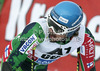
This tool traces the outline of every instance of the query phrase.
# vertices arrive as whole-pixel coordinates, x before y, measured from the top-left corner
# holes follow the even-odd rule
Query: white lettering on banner
[[[45,11],[46,7],[46,5],[44,4],[35,3],[34,7],[33,7],[31,15],[31,19],[30,22],[36,21],[36,20],[40,18],[40,16],[44,16]]]
[[[26,15],[30,8],[32,4],[32,1],[34,0],[24,0],[22,5],[17,19],[18,19],[17,23],[18,21],[17,26],[17,34],[21,33],[22,32],[26,25]],[[22,1],[23,0],[21,0],[21,1]]]
[[[26,24],[25,18],[26,20],[26,15],[32,5],[33,2],[31,2],[35,0],[22,0],[24,1],[20,0],[13,0],[11,1],[11,5],[10,12],[8,22],[6,27],[5,40],[9,40],[9,41],[13,39],[15,35],[16,29],[16,25],[17,27],[17,32],[18,30],[17,34],[18,34],[22,31]],[[35,3],[32,9],[32,11],[30,19],[31,23],[34,19],[35,20],[41,17],[42,16],[47,16],[50,12],[53,7],[48,8],[47,12],[46,9],[46,4],[43,4]],[[89,22],[87,26],[95,37],[95,41],[100,42],[100,37],[99,39],[100,33],[100,31],[98,32],[94,31],[96,30],[98,25],[100,26],[100,22],[99,19],[100,21],[100,16],[99,15],[94,17],[89,21]],[[87,19],[87,18],[86,16],[84,12],[83,15],[83,19],[81,23],[84,25],[86,25]],[[100,58],[99,50],[96,50],[96,61],[99,57]],[[96,49],[99,49],[100,47],[100,46],[96,46]],[[73,53],[71,54],[75,56],[77,55],[77,54],[75,51],[75,55]],[[46,10],[46,14],[45,12]],[[100,28],[98,29],[100,30]]]
[[[21,53],[24,53],[31,44],[37,39],[35,35],[34,34],[29,38],[28,39],[22,46],[19,50]]]
[[[50,12],[53,8],[54,7],[51,7],[46,11],[45,16],[46,18]]]
[[[95,40],[98,42],[100,42],[100,16],[96,16],[92,18],[89,22],[88,26],[87,26],[91,31],[94,36],[95,36]],[[99,31],[98,32],[94,31],[96,30],[98,25],[99,25]]]
[[[32,1],[34,0],[23,0],[23,3],[22,0],[12,0],[11,5],[10,13],[8,22],[6,28],[6,32],[5,39],[8,40],[12,40],[14,38],[16,30],[16,26],[17,26],[17,34],[21,33],[24,28],[26,24],[26,15],[29,9],[32,4]],[[16,24],[17,24],[18,25],[16,25]]]
[[[10,13],[8,21],[6,28],[6,32],[5,39],[8,40],[12,40],[14,37],[16,29],[16,23],[18,15],[20,9],[21,3],[22,0],[12,0],[11,5]]]

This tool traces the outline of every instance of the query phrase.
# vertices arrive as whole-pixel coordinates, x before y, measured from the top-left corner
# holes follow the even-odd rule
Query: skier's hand
[[[4,62],[2,66],[2,67],[1,71],[12,71],[12,67],[11,66],[8,62]]]

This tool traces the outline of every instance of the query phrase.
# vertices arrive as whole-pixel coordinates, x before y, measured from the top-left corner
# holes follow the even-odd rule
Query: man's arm
[[[84,42],[80,48],[80,52],[79,57],[82,70],[83,71],[96,71],[95,66],[95,41],[93,36],[90,31],[86,28],[85,37]]]
[[[17,68],[21,66],[21,65],[25,60],[27,57],[29,49],[30,50],[36,46],[40,43],[43,42],[45,36],[42,28],[38,23],[34,22],[35,23],[30,23],[30,24],[26,26],[22,33],[14,38],[10,43],[8,46],[8,48],[11,48],[13,50],[7,49],[11,52],[8,53],[10,53],[5,59],[5,53],[3,56],[3,62],[7,62],[11,67],[13,71],[17,69]],[[2,67],[3,69],[4,64]]]

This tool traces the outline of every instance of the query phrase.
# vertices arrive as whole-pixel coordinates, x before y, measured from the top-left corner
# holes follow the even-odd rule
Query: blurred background
[[[50,12],[53,7],[54,6],[58,3],[62,1],[66,1],[64,0],[0,0],[0,61],[1,63],[2,55],[6,46],[9,42],[10,41],[18,34],[21,32],[22,32],[23,28],[30,22],[32,22],[39,18],[41,18],[43,16],[47,16],[49,12]],[[95,48],[96,52],[94,53],[96,53],[95,57],[96,61],[96,71],[100,71],[100,0],[65,0],[67,1],[71,1],[76,3],[80,5],[82,8],[84,12],[84,17],[82,21],[82,25],[83,24],[90,29],[95,38],[96,43],[94,44],[96,44]],[[75,50],[73,53],[65,57],[61,58],[53,63],[51,63],[48,67],[48,71],[76,71],[77,67],[77,56],[76,58],[77,54]],[[79,70],[81,71],[81,69]]]

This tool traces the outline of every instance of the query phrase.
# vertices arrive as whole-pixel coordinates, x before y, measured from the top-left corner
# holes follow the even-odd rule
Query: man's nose
[[[49,28],[49,33],[53,33],[53,29],[51,28]]]
[[[52,28],[49,28],[49,32],[53,32]]]

